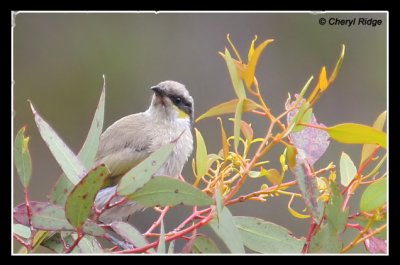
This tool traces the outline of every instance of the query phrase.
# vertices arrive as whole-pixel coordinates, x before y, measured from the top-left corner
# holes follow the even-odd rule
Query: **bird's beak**
[[[158,86],[155,86],[151,87],[151,91],[152,89],[156,95],[159,96],[163,96],[164,94],[162,89]]]

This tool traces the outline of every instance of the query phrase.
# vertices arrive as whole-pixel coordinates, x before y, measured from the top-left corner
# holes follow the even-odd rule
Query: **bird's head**
[[[178,82],[167,80],[169,81],[164,81],[155,86],[151,87],[154,93],[151,104],[150,109],[158,113],[162,112],[162,113],[166,115],[166,118],[173,119],[179,118],[184,119],[190,119],[191,122],[193,122],[194,113],[193,98],[192,98],[184,85]]]

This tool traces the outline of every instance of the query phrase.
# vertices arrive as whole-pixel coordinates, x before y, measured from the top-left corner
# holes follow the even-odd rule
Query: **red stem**
[[[302,253],[303,254],[304,254],[308,253],[311,241],[311,239],[318,226],[314,221],[312,218],[311,220],[308,232],[306,238],[306,242],[303,248]]]
[[[65,252],[65,253],[69,253],[78,245],[80,241],[83,237],[84,235],[81,230],[82,229],[78,229],[77,232],[78,235],[76,240],[74,242]]]
[[[160,215],[157,221],[153,223],[151,227],[150,227],[146,233],[143,234],[146,236],[148,234],[152,233],[153,230],[161,224],[161,220],[162,221],[169,210],[171,208],[168,206],[166,206],[162,211],[160,214]]]
[[[16,240],[21,244],[27,249],[30,250],[31,245],[23,240],[23,239],[14,233],[13,232],[13,236],[15,240]]]

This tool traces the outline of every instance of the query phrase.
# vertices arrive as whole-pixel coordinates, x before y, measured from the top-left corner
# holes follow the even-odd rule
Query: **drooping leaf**
[[[340,168],[341,180],[341,184],[346,187],[348,186],[353,179],[357,173],[357,170],[353,162],[349,156],[346,153],[342,152],[340,160]]]
[[[224,114],[235,113],[236,107],[239,101],[239,99],[233,99],[233,100],[226,102],[220,104],[211,108],[195,120],[197,122],[205,118],[222,115]],[[244,99],[243,102],[243,112],[247,112],[258,109],[263,109],[260,105],[249,99]]]
[[[32,212],[32,226],[38,230],[59,231],[74,231],[75,229],[68,221],[65,216],[64,210],[61,206],[55,205],[46,202],[42,202],[30,201],[30,208]],[[26,205],[23,203],[14,208],[14,212],[13,214],[14,220],[23,225],[29,226],[29,222],[27,216],[27,212]],[[88,234],[96,236],[100,236],[104,234],[104,230],[91,220],[87,220],[82,227],[83,231]]]
[[[316,179],[312,175],[310,167],[305,160],[298,155],[297,154],[296,165],[294,169],[294,174],[297,180],[299,188],[303,197],[303,199],[312,216],[316,223],[319,223],[323,215],[324,210],[324,206],[322,202],[318,200],[320,195],[317,186]]]
[[[119,221],[115,221],[111,223],[111,228],[119,235],[125,240],[133,245],[138,248],[148,245],[147,241],[141,233],[134,227],[127,223]],[[151,252],[154,252],[152,248],[147,251]]]
[[[306,219],[311,217],[311,215],[305,215],[298,212],[291,207],[292,202],[294,198],[294,196],[292,196],[288,203],[288,210],[290,214],[296,218],[301,219]]]
[[[197,128],[195,128],[196,138],[196,174],[197,174],[195,183],[199,183],[200,179],[206,174],[208,170],[207,151],[206,145],[202,136],[200,132]]]
[[[250,142],[253,140],[253,130],[251,126],[252,125],[245,122],[246,121],[241,120],[240,127],[241,130],[246,139]]]
[[[31,231],[29,227],[21,224],[13,224],[13,233],[17,234],[19,236],[27,239],[28,238],[31,236]]]
[[[25,126],[20,129],[15,138],[14,145],[14,162],[21,182],[25,189],[28,187],[31,178],[32,170],[32,164],[28,146],[29,141],[29,137],[25,137],[25,132],[26,128]]]
[[[164,224],[163,220],[161,220],[160,231],[159,244],[158,242],[157,252],[158,254],[162,254],[166,253],[166,246],[165,237]]]
[[[243,216],[235,216],[234,219],[235,223],[241,234],[245,246],[254,251],[261,253],[300,253],[305,243],[305,238],[299,239],[293,237],[291,232],[285,228],[276,224],[259,219],[259,218]]]
[[[273,185],[278,185],[282,183],[283,177],[279,172],[278,170],[274,169],[265,170],[263,167],[261,170],[261,174],[265,176]]]
[[[364,243],[367,250],[371,253],[387,253],[387,240],[380,239],[376,237],[371,237],[367,239],[366,240]]]
[[[204,254],[211,253],[220,253],[220,251],[214,242],[208,236],[204,235],[196,235],[196,236],[193,243],[192,249],[192,253],[206,253]]]
[[[246,93],[244,87],[243,82],[238,74],[237,69],[233,60],[228,50],[229,49],[225,49],[225,59],[229,72],[233,87],[236,94],[239,99],[241,100],[246,98]]]
[[[221,144],[223,152],[224,158],[227,158],[229,154],[229,145],[230,147],[228,140],[227,141],[227,136],[225,130],[223,126],[222,119],[218,117],[219,122],[220,120],[221,130]]]
[[[240,128],[242,116],[243,104],[243,102],[244,101],[240,100],[237,105],[235,114],[234,123],[234,146],[236,152],[239,144],[240,134]]]
[[[95,198],[97,194],[101,188],[105,180],[110,174],[108,169],[103,163],[89,172],[74,188],[68,197],[65,206],[65,214],[69,222],[75,227],[79,228],[86,220],[89,216],[92,211],[92,206],[94,202]]]
[[[267,45],[274,41],[273,39],[268,39],[270,40],[266,40],[257,47],[252,54],[247,66],[245,73],[245,82],[247,87],[250,88],[253,82],[257,64],[260,57],[263,51]]]
[[[73,184],[77,184],[82,176],[86,175],[86,169],[75,155],[62,140],[57,134],[49,125],[46,121],[44,121],[40,115],[36,111],[32,103],[30,103],[32,111],[35,117],[35,121],[41,135],[43,139],[46,143],[51,152],[62,169],[68,178]]]
[[[103,128],[104,117],[105,101],[105,78],[103,74],[103,87],[101,95],[88,134],[84,143],[81,149],[78,154],[78,158],[86,169],[90,169],[95,159],[95,157],[99,144],[100,138]],[[66,176],[64,173],[59,178],[50,196],[50,201],[55,204],[58,204],[64,206],[67,197],[71,190],[73,189],[74,185]]]
[[[206,206],[212,204],[213,200],[204,193],[187,183],[168,177],[157,176],[152,179],[142,188],[136,192],[128,196],[128,198],[135,201],[141,205],[148,207],[157,206],[172,206],[180,204],[188,205],[193,206]]]
[[[319,160],[321,156],[325,153],[329,145],[329,137],[328,133],[323,130],[311,127],[307,127],[298,132],[294,132],[294,129],[289,135],[290,139],[293,144],[297,149],[298,152],[302,154],[311,165],[312,165]],[[308,104],[302,98],[299,103],[304,105],[300,110],[295,109],[295,110],[289,112],[287,116],[287,124],[291,124],[300,118],[301,111],[305,112],[304,106]],[[322,123],[318,123],[315,117],[311,111],[311,118],[308,123],[322,127],[326,127]],[[295,102],[292,102],[285,105],[286,109],[291,108]],[[289,160],[289,165],[292,169],[294,160]],[[293,155],[289,147],[288,149],[288,157]],[[300,98],[296,95],[296,101]]]
[[[175,145],[174,143],[170,143],[163,146],[125,174],[120,181],[117,187],[117,193],[122,196],[130,195],[145,185],[164,163],[168,158],[172,152]]]
[[[339,142],[349,144],[378,144],[382,147],[386,149],[387,147],[387,135],[383,132],[376,129],[375,128],[360,124],[348,123],[339,124],[331,127],[324,128],[329,134],[331,138],[332,138]]]
[[[312,238],[309,252],[312,253],[340,253],[341,250],[343,245],[343,242],[339,241],[337,237],[337,234],[333,231],[331,226],[327,224],[323,224],[318,231]]]
[[[373,153],[376,147],[376,145],[372,144],[364,144],[362,148],[361,158],[360,162],[360,165]],[[378,116],[374,123],[372,127],[380,131],[382,131],[383,130],[386,119],[386,117],[387,111],[384,111]]]
[[[224,208],[222,197],[218,188],[216,190],[216,199],[217,213],[217,217],[210,221],[209,225],[217,235],[221,238],[224,243],[232,253],[245,253],[242,238],[239,231],[236,226],[232,215],[226,206]]]
[[[387,177],[384,177],[379,180],[378,181],[371,184],[367,187],[362,195],[360,202],[360,209],[361,211],[365,211],[367,212],[372,211],[384,205],[387,201]]]

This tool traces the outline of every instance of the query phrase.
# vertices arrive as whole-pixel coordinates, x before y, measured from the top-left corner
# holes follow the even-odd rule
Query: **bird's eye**
[[[177,103],[177,105],[181,103],[182,101],[181,97],[174,97],[174,100],[173,100],[176,105]]]

